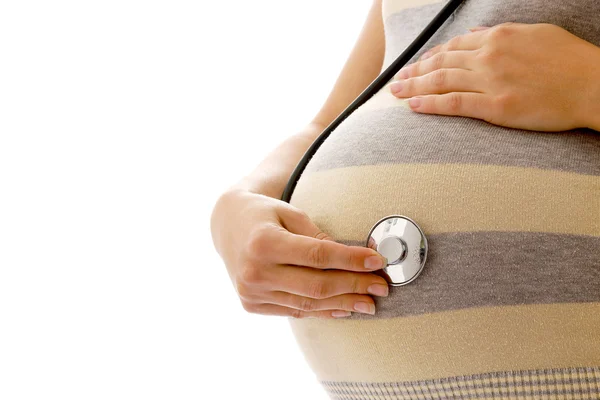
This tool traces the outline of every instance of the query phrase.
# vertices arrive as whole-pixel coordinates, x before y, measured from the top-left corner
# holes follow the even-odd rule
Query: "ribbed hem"
[[[348,382],[320,381],[332,399],[339,400],[410,400],[473,399],[482,400],[501,399],[556,400],[600,399],[600,367],[576,367],[572,368],[561,368],[517,371],[505,371],[418,381],[373,383],[369,382]]]

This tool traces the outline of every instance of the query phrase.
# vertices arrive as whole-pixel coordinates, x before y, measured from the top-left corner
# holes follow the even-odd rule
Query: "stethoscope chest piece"
[[[399,215],[392,215],[382,219],[373,226],[367,238],[367,247],[374,249],[386,258],[388,262],[386,267],[381,270],[385,279],[393,286],[399,286],[407,284],[416,279],[423,269],[426,259],[428,247],[425,235],[418,225],[410,218]]]

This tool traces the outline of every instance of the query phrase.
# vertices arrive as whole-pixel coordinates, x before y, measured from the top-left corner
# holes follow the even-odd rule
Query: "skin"
[[[372,314],[376,311],[370,294],[388,295],[388,287],[385,279],[369,272],[382,268],[384,259],[373,250],[365,247],[344,245],[337,243],[314,224],[304,212],[284,202],[242,191],[229,198],[236,206],[240,206],[240,196],[245,202],[239,214],[245,217],[236,223],[237,229],[228,230],[227,243],[242,243],[236,251],[224,255],[231,277],[244,308],[247,312],[274,315],[285,315],[297,318],[310,317],[332,318],[348,316],[352,310]],[[225,209],[233,209],[224,203]]]
[[[412,110],[422,113],[470,117],[480,119],[499,126],[546,132],[553,132],[581,128],[600,130],[600,48],[579,38],[560,27],[549,24],[531,24],[505,23],[492,27],[478,27],[428,51],[418,61],[403,68],[396,76],[395,82],[389,88],[397,98],[408,98]]]

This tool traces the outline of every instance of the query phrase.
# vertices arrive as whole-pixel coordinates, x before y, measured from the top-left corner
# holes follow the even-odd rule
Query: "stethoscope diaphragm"
[[[401,286],[409,283],[416,279],[423,269],[426,260],[428,247],[426,236],[418,225],[410,218],[399,215],[392,215],[379,220],[373,227],[369,233],[366,246],[377,251],[387,259],[387,266],[382,269],[381,273],[388,283],[394,286]]]

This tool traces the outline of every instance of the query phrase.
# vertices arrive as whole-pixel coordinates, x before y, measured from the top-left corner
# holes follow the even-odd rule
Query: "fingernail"
[[[356,302],[354,306],[355,310],[360,311],[358,312],[374,315],[375,313],[375,307],[373,304],[362,302]]]
[[[409,99],[409,105],[414,109],[420,107],[422,103],[422,99],[418,97],[414,97]]]
[[[420,60],[424,60],[430,57],[431,56],[431,52],[429,51],[425,52],[420,58]]]
[[[403,84],[402,82],[395,82],[390,85],[390,89],[393,94],[397,94],[398,93],[402,90]]]
[[[409,77],[408,74],[408,69],[409,68],[405,67],[398,72],[397,77],[397,78],[401,79],[405,79]]]
[[[383,261],[381,257],[377,256],[371,256],[366,258],[364,262],[364,266],[366,269],[373,270],[379,269],[383,267]]]
[[[332,316],[336,318],[340,318],[347,317],[351,315],[351,312],[349,311],[333,311],[332,314]]]
[[[385,297],[388,296],[389,290],[387,285],[377,284],[372,284],[367,288],[367,292],[374,295],[379,296]]]

